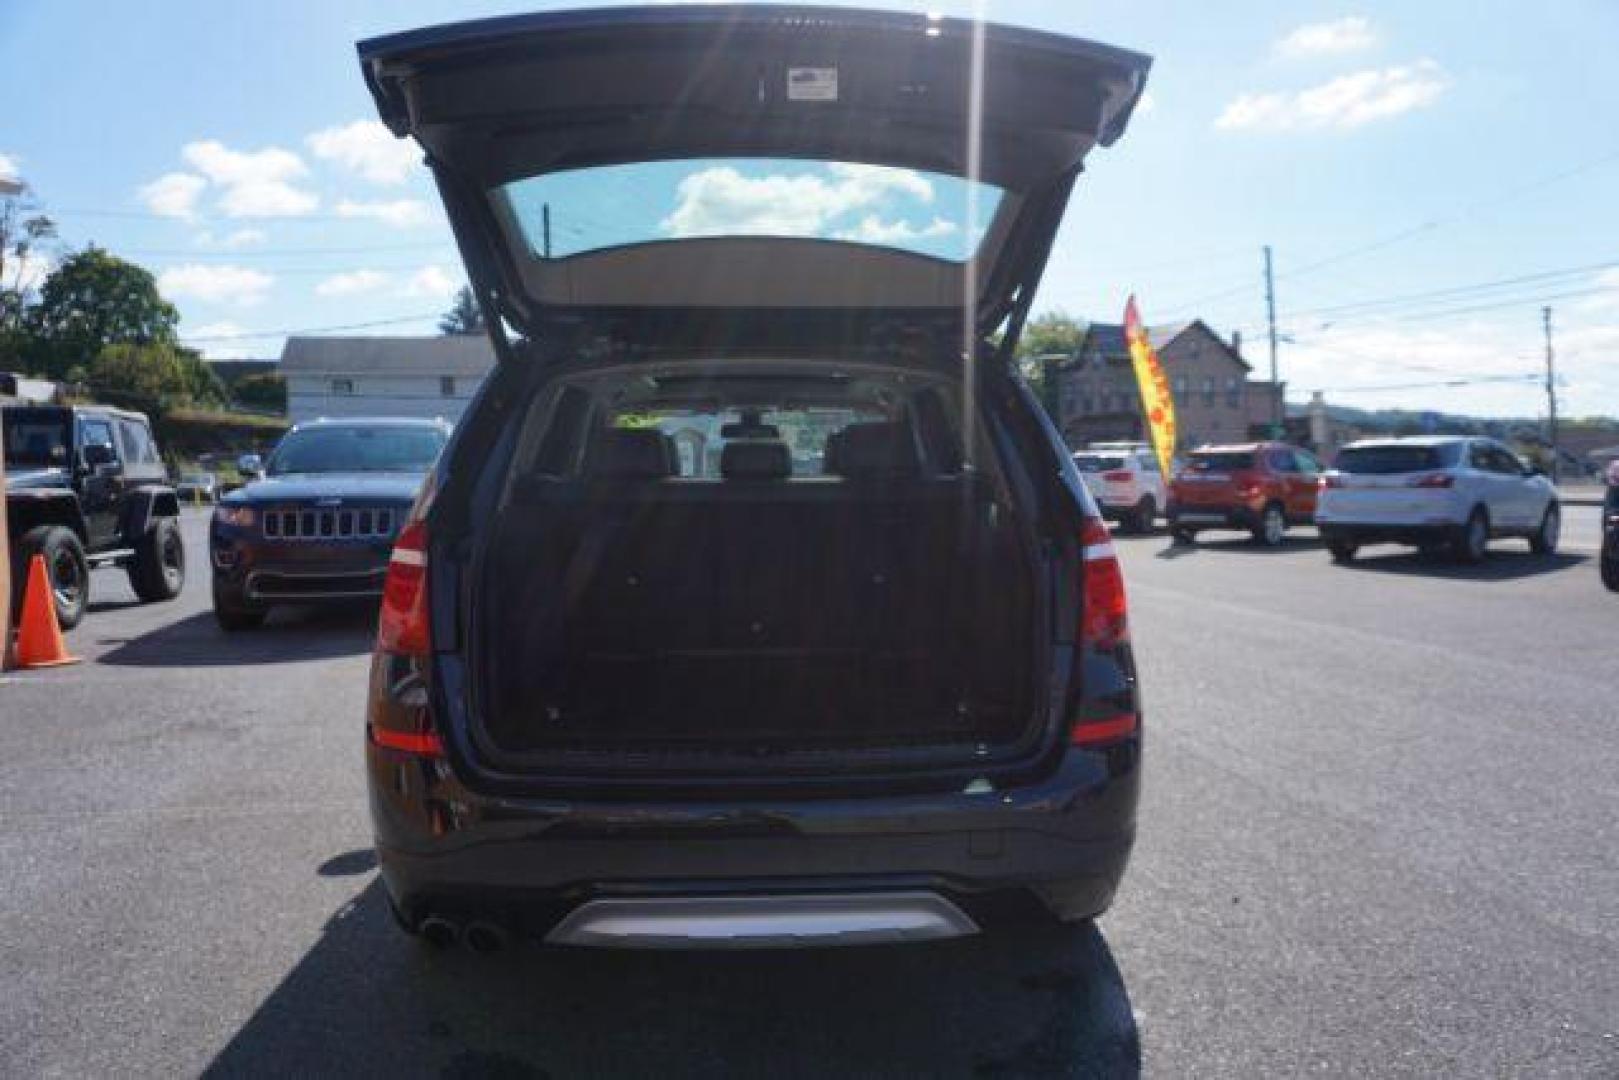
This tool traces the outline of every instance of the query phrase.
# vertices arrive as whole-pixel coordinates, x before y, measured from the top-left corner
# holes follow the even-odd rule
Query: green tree
[[[1031,318],[1024,327],[1017,346],[1017,360],[1022,374],[1056,421],[1060,423],[1056,386],[1046,386],[1046,371],[1039,358],[1054,356],[1068,357],[1076,354],[1085,331],[1085,325],[1061,309],[1054,309]]]
[[[482,313],[469,286],[462,286],[456,295],[452,307],[439,321],[439,329],[443,335],[470,335],[484,333],[485,327]]]
[[[240,377],[235,383],[232,389],[233,396],[239,404],[255,409],[285,413],[287,405],[287,390],[284,376],[274,372],[263,372]]]
[[[32,339],[34,366],[47,377],[60,378],[74,367],[95,362],[108,345],[175,345],[179,311],[160,296],[152,273],[93,246],[68,256],[43,282],[38,303],[29,308],[24,325]]]
[[[223,403],[224,394],[221,383],[196,352],[167,343],[153,344],[116,344],[105,346],[82,373],[82,380],[97,398],[159,414],[176,405]]]

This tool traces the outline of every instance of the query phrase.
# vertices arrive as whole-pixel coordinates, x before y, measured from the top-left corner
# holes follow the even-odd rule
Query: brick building
[[[1271,423],[1271,384],[1250,380],[1251,367],[1241,355],[1240,335],[1227,342],[1199,319],[1147,329],[1171,385],[1182,447],[1247,440]],[[1091,323],[1074,356],[1058,365],[1059,426],[1071,447],[1094,441],[1145,438],[1145,431],[1139,395],[1122,325]]]

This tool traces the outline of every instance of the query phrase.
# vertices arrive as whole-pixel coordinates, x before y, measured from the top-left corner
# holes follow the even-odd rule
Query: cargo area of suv
[[[558,381],[531,403],[488,538],[472,608],[479,613],[472,665],[486,674],[481,719],[497,750],[562,769],[591,753],[620,755],[619,767],[669,768],[690,753],[707,769],[726,758],[749,772],[828,753],[952,749],[967,758],[1019,742],[1037,719],[1031,675],[1038,629],[1033,546],[985,438],[972,471],[963,470],[959,395],[948,379],[904,368],[811,361],[765,365],[708,361],[596,372]]]

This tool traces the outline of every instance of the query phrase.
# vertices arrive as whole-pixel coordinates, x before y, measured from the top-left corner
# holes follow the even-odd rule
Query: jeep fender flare
[[[34,528],[44,525],[64,526],[74,532],[82,545],[88,546],[88,531],[77,494],[69,488],[11,490],[6,492],[7,526],[13,540]]]
[[[179,504],[175,489],[165,486],[152,486],[137,489],[128,493],[125,506],[121,531],[124,542],[133,544],[148,532],[155,519],[166,517],[179,517]]]

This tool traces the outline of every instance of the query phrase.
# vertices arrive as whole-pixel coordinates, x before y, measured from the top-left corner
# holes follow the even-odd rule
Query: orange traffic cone
[[[43,556],[35,553],[31,558],[19,625],[15,654],[16,665],[21,668],[48,667],[76,663],[79,659],[68,654],[55,611]]]

